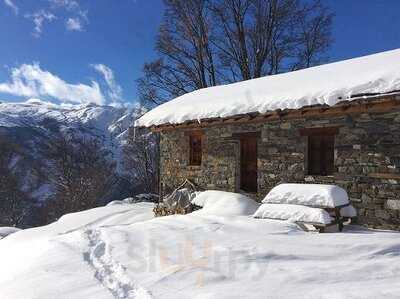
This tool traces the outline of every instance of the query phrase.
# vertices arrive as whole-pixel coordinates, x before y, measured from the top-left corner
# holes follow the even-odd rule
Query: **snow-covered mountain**
[[[61,127],[70,128],[76,128],[94,134],[104,135],[106,137],[110,137],[116,141],[120,140],[124,133],[133,122],[140,112],[140,108],[136,107],[124,107],[100,106],[92,104],[86,105],[62,106],[35,99],[32,99],[22,103],[0,102],[0,127],[8,128],[25,127],[29,127],[38,129],[51,130],[47,124],[50,120],[56,121]]]
[[[133,124],[137,116],[142,113],[141,108],[137,107],[120,107],[88,105],[61,106],[39,100],[34,99],[21,103],[0,102],[0,141],[11,142],[19,147],[11,166],[18,176],[23,179],[23,191],[28,192],[36,202],[45,201],[52,193],[52,187],[47,178],[47,174],[51,169],[46,161],[45,153],[48,145],[55,141],[58,135],[73,132],[73,134],[97,138],[106,149],[111,153],[110,158],[116,162],[118,174],[122,174],[121,159],[122,148],[128,128]]]

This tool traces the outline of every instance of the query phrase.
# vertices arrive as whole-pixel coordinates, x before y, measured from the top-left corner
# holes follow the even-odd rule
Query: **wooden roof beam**
[[[319,116],[328,117],[334,117],[349,114],[356,114],[372,112],[382,112],[389,111],[394,108],[400,108],[400,97],[392,95],[385,98],[379,97],[373,100],[364,99],[356,99],[350,102],[341,102],[334,106],[318,105],[311,106],[298,109],[291,109],[271,111],[263,114],[255,112],[255,113],[236,115],[229,117],[221,118],[221,117],[205,119],[199,123],[196,121],[187,121],[181,124],[168,124],[150,127],[153,131],[157,132],[165,130],[181,129],[196,127],[203,127],[220,125],[249,123],[266,122],[275,120],[296,119],[315,117]]]

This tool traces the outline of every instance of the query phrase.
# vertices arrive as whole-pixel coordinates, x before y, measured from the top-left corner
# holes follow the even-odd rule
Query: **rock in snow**
[[[93,298],[99,299],[128,298],[286,298],[397,298],[400,293],[400,232],[369,230],[355,226],[346,226],[344,233],[310,234],[299,230],[296,225],[285,221],[252,218],[248,216],[223,216],[201,213],[153,218],[152,203],[138,203],[127,205],[115,205],[67,215],[51,225],[21,231],[0,241],[0,298],[14,299]],[[243,197],[234,199],[231,194],[204,192],[207,196],[204,208],[210,203],[222,202],[228,210],[231,198],[233,207],[248,200]]]
[[[352,100],[352,96],[363,94],[388,93],[400,90],[400,49],[389,51],[367,56],[328,64],[292,72],[259,78],[241,82],[202,89],[184,95],[157,107],[136,121],[136,126],[149,126],[169,123],[178,124],[190,120],[200,120],[205,118],[224,117],[254,112],[263,113],[280,109],[296,109],[306,106],[321,104],[333,105],[345,100]]]

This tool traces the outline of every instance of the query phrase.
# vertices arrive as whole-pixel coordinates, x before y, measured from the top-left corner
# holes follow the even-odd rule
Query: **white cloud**
[[[103,64],[93,64],[92,67],[103,76],[106,83],[107,83],[108,89],[108,95],[111,101],[115,103],[116,102],[121,102],[122,100],[122,89],[120,85],[116,82],[114,74],[112,70],[107,66]]]
[[[34,24],[34,28],[33,35],[36,37],[40,37],[40,36],[42,32],[44,22],[51,22],[58,18],[52,13],[48,11],[42,9],[32,14],[28,14],[24,16],[32,20]]]
[[[32,64],[24,64],[17,68],[13,68],[11,72],[11,78],[10,82],[0,83],[0,92],[25,97],[49,97],[64,103],[93,103],[101,105],[105,103],[105,99],[101,91],[98,83],[94,81],[89,85],[79,83],[77,84],[70,84],[49,72],[41,69],[40,65],[37,63]]]
[[[72,31],[81,31],[83,30],[83,26],[80,19],[78,18],[68,18],[65,24],[67,30]]]
[[[44,27],[46,23],[50,23],[57,20],[64,22],[66,30],[71,31],[83,31],[85,26],[89,23],[88,11],[81,8],[79,1],[75,0],[45,0],[43,5],[41,9],[33,13],[28,13],[24,15],[24,16],[32,21],[34,25],[33,34],[37,38],[41,36]],[[15,0],[3,0],[5,4],[13,8],[16,13],[18,13],[18,7],[12,2]]]
[[[66,29],[70,31],[83,31],[84,27],[88,22],[87,11],[83,10],[80,6],[79,2],[75,0],[48,0],[51,4],[53,8],[60,8],[64,9],[69,12],[70,16],[66,19],[65,24]]]
[[[12,1],[14,0],[4,0],[4,4],[11,8],[16,15],[18,15],[19,11],[19,9],[17,5]]]
[[[56,7],[61,7],[66,8],[66,9],[71,11],[75,10],[79,10],[80,8],[80,7],[79,3],[75,0],[50,0],[48,1]]]

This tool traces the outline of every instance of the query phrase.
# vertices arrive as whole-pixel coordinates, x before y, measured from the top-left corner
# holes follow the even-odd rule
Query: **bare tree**
[[[22,189],[22,185],[17,175],[13,171],[13,163],[19,151],[18,146],[10,142],[11,141],[0,140],[0,225],[15,226],[22,226],[24,223],[30,201],[28,196]]]
[[[250,58],[247,35],[248,34],[247,21],[251,4],[251,0],[230,0],[228,1],[216,1],[210,6],[214,13],[218,22],[214,31],[217,32],[216,37],[215,44],[219,50],[219,56],[222,61],[222,65],[230,69],[236,78],[236,68],[239,69],[241,76],[244,80],[251,78],[251,73],[249,60]],[[221,31],[217,31],[219,27]]]
[[[166,9],[155,47],[160,58],[144,65],[144,75],[138,81],[138,88],[141,101],[148,106],[153,106],[194,90],[224,83],[250,79],[311,66],[319,63],[326,59],[325,54],[331,43],[331,25],[333,16],[320,0],[164,0]]]
[[[50,178],[55,187],[56,192],[53,200],[48,201],[47,210],[49,220],[54,220],[66,213],[70,213],[92,208],[100,205],[102,197],[105,195],[109,187],[110,179],[112,179],[115,169],[115,164],[106,158],[111,154],[102,147],[99,141],[95,139],[88,139],[71,135],[69,136],[60,136],[49,150],[49,157],[54,168]]]
[[[159,31],[156,44],[156,50],[160,58],[150,63],[146,63],[143,70],[145,75],[138,80],[139,92],[142,101],[146,103],[157,105],[165,101],[193,90],[215,85],[217,84],[217,71],[214,60],[215,56],[210,40],[210,30],[211,16],[208,6],[208,0],[164,0],[165,10],[164,17],[161,25]]]
[[[215,27],[218,32],[216,43],[223,66],[234,74],[235,78],[246,80],[301,67],[309,67],[319,62],[319,56],[325,52],[331,43],[330,32],[332,16],[319,0],[302,2],[297,0],[216,0],[212,7],[217,23]]]
[[[319,0],[314,2],[304,5],[299,13],[298,23],[299,37],[297,51],[297,63],[293,66],[297,69],[306,68],[320,63],[328,59],[323,55],[328,50],[332,40],[330,30],[332,23],[333,15]]]
[[[17,177],[9,171],[6,173],[1,169],[0,182],[1,187],[0,192],[0,226],[4,225],[9,226],[14,226],[18,227],[22,226],[27,215],[28,203],[29,205],[28,195],[20,189],[20,184]]]
[[[154,134],[148,131],[142,132],[135,132],[132,127],[128,132],[127,143],[124,148],[124,166],[129,176],[130,180],[134,186],[136,191],[148,193],[157,193],[158,189],[158,137]]]

